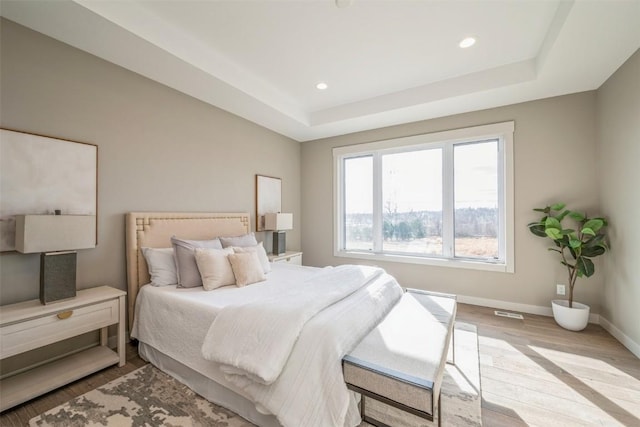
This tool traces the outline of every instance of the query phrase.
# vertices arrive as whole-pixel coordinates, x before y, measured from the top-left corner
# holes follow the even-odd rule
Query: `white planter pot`
[[[552,310],[555,321],[563,328],[573,331],[581,331],[587,326],[589,318],[590,306],[573,301],[573,307],[569,308],[568,300],[552,300]]]

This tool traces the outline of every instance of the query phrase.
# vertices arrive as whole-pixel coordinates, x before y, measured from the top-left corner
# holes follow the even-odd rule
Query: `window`
[[[340,256],[513,272],[513,187],[512,160],[513,122],[502,123],[351,146],[334,148],[335,178],[335,255]]]

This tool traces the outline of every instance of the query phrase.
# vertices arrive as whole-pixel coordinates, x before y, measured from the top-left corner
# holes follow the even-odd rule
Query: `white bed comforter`
[[[280,374],[302,329],[308,320],[320,311],[350,295],[382,274],[382,269],[364,266],[347,265],[334,268],[327,268],[298,286],[285,289],[264,300],[224,308],[213,321],[204,341],[202,352],[204,358],[221,364],[224,372],[245,375],[260,383],[271,384]]]
[[[254,401],[261,410],[275,415],[284,427],[317,426],[357,426],[360,422],[354,395],[347,390],[341,371],[341,360],[391,309],[402,295],[402,290],[394,278],[376,268],[356,266],[343,266],[323,271],[300,286],[281,291],[268,300],[236,306],[225,307],[214,320],[203,344],[203,357],[222,363],[227,380],[239,388]]]

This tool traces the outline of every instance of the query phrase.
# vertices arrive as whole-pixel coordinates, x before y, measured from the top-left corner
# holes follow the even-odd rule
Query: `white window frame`
[[[374,142],[333,148],[334,172],[334,256],[373,261],[386,261],[514,273],[514,199],[513,146],[514,121],[504,122]],[[443,148],[443,233],[450,234],[442,237],[444,242],[449,242],[449,247],[443,247],[443,257],[382,253],[382,197],[381,156],[385,154],[428,148]],[[445,227],[445,221],[453,221],[452,203],[453,191],[446,190],[453,187],[453,162],[448,160],[452,158],[454,144],[498,140],[499,159],[498,166],[499,227],[498,236],[500,259],[496,261],[470,258],[454,257],[453,239],[453,227]],[[373,251],[344,250],[344,229],[343,200],[344,194],[343,171],[344,159],[353,157],[373,155]]]

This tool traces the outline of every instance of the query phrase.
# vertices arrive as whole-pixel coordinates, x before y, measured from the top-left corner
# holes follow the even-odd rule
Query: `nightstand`
[[[269,254],[268,258],[270,262],[279,263],[288,263],[294,265],[302,265],[302,252],[294,251],[288,251],[283,254],[279,255]]]
[[[6,378],[0,381],[0,410],[4,410],[112,365],[125,366],[125,300],[126,292],[106,286],[102,286],[78,291],[75,298],[46,305],[42,305],[38,299],[0,307],[0,337],[2,344],[0,351],[0,359],[20,354],[52,343],[100,329],[100,345],[74,353]],[[109,325],[117,325],[117,353],[107,346]]]

